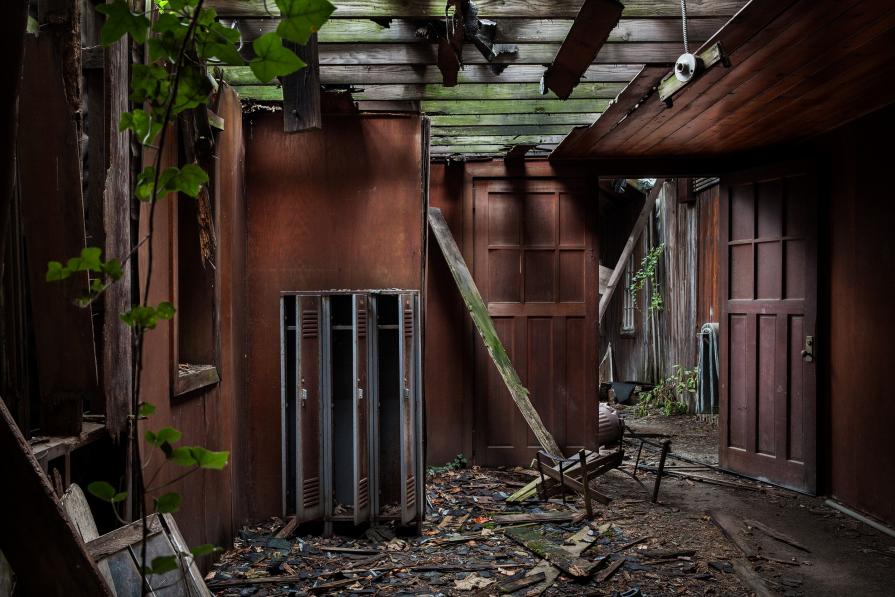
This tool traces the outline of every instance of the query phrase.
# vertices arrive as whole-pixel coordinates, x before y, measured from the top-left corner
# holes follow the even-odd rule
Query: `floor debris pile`
[[[593,520],[586,519],[581,497],[569,494],[540,501],[536,497],[521,503],[508,503],[505,498],[534,478],[534,471],[472,468],[429,475],[427,482],[427,516],[420,536],[398,536],[392,527],[371,527],[358,537],[287,536],[295,529],[283,528],[287,523],[278,519],[242,529],[233,549],[226,553],[207,577],[208,587],[218,596],[322,595],[326,594],[429,595],[638,595],[748,595],[730,563],[741,556],[707,516],[683,515],[679,509],[649,502],[649,497],[628,477],[615,473],[599,486],[614,498],[609,506],[599,506]]]

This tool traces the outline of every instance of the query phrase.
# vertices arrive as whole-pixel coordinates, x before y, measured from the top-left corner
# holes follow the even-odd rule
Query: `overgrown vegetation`
[[[638,394],[638,401],[635,408],[635,416],[642,417],[647,415],[654,411],[658,411],[667,416],[686,414],[688,410],[688,398],[697,388],[697,368],[688,369],[676,364],[673,368],[672,374],[648,391]]]
[[[636,295],[646,287],[650,292],[648,304],[648,309],[649,313],[661,311],[664,307],[664,303],[662,295],[659,289],[658,276],[657,272],[659,261],[664,252],[665,247],[664,243],[652,248],[642,260],[640,267],[636,273],[634,273],[630,287],[636,304]]]
[[[462,453],[454,457],[454,459],[444,465],[438,466],[432,466],[427,469],[427,474],[431,475],[434,474],[438,474],[450,471],[464,469],[468,467],[468,461]]]
[[[192,549],[193,553],[154,558],[147,566],[147,497],[202,469],[220,470],[228,464],[229,452],[209,450],[198,446],[175,446],[183,436],[179,430],[167,426],[155,431],[147,430],[143,436],[146,447],[158,448],[166,462],[186,469],[168,482],[153,485],[163,467],[157,467],[148,482],[144,482],[143,471],[150,463],[141,452],[140,423],[155,412],[155,407],[140,400],[143,340],[146,332],[155,328],[160,320],[172,320],[176,307],[169,302],[149,304],[153,262],[153,234],[156,203],[169,195],[197,198],[210,176],[198,163],[178,164],[162,169],[162,158],[175,117],[188,110],[204,110],[218,85],[208,69],[216,65],[248,65],[258,79],[265,83],[303,68],[305,64],[283,41],[304,45],[336,8],[326,0],[274,0],[282,16],[276,31],[264,34],[253,41],[253,58],[247,63],[239,53],[240,32],[217,21],[215,9],[203,8],[204,0],[155,0],[151,10],[134,12],[126,0],[117,0],[96,6],[106,17],[101,33],[101,42],[108,46],[129,35],[134,42],[148,45],[148,63],[131,65],[130,99],[136,107],[119,118],[119,130],[133,132],[133,138],[145,148],[154,150],[154,164],[143,169],[137,178],[132,197],[149,204],[146,234],[124,255],[103,255],[99,247],[85,247],[78,256],[48,263],[47,282],[63,280],[78,272],[86,272],[89,280],[88,293],[77,300],[78,306],[87,307],[123,276],[124,269],[142,247],[146,253],[146,271],[140,272],[142,295],[138,303],[119,317],[133,332],[134,355],[129,436],[131,459],[130,493],[101,480],[90,484],[87,491],[112,505],[119,519],[118,507],[130,498],[135,519],[143,520],[141,576],[143,594],[149,589],[145,577],[177,569],[179,559],[208,554],[214,549],[209,544]],[[173,491],[154,497],[153,512],[177,512],[183,497]]]

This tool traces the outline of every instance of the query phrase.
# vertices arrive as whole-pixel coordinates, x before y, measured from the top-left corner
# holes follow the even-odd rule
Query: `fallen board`
[[[488,311],[444,218],[439,208],[428,208],[428,221],[439,245],[464,302],[489,354],[514,401],[543,449],[553,455],[562,455],[560,448],[546,427],[529,399],[529,393],[522,383],[498,335]]]
[[[601,561],[592,561],[581,558],[578,554],[574,554],[564,549],[560,545],[556,545],[545,539],[543,535],[531,527],[518,527],[505,530],[505,535],[522,545],[537,555],[547,560],[567,574],[577,578],[588,578],[599,565]]]

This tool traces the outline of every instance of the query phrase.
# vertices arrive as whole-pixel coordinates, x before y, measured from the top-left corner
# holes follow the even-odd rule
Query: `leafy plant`
[[[427,473],[430,474],[438,474],[450,471],[463,469],[468,467],[468,461],[462,453],[457,455],[454,459],[444,465],[438,466],[432,466],[428,468]]]
[[[636,273],[634,273],[630,287],[635,301],[638,293],[646,287],[649,282],[650,295],[648,305],[648,312],[661,311],[664,307],[663,297],[659,291],[659,286],[657,272],[659,261],[664,251],[665,247],[664,243],[652,248],[642,260],[640,267]]]
[[[137,107],[120,115],[119,131],[131,131],[142,147],[155,149],[154,164],[143,169],[136,179],[133,197],[149,204],[146,234],[124,255],[104,258],[99,247],[85,247],[77,257],[48,263],[46,278],[48,282],[63,280],[78,272],[86,272],[89,280],[88,293],[77,299],[78,306],[87,307],[123,276],[124,269],[141,247],[145,247],[147,262],[142,298],[119,318],[133,330],[134,362],[129,440],[131,444],[131,495],[102,480],[87,485],[89,493],[110,504],[119,518],[118,505],[131,498],[135,517],[142,520],[142,592],[147,592],[146,576],[176,569],[180,558],[211,554],[216,549],[208,544],[194,548],[190,554],[156,557],[148,567],[146,560],[147,520],[147,497],[202,469],[220,470],[228,464],[229,452],[209,450],[199,446],[177,446],[183,434],[170,426],[143,434],[146,446],[157,448],[167,462],[186,469],[167,483],[153,484],[162,467],[158,467],[147,483],[142,474],[150,459],[142,461],[139,427],[141,422],[155,413],[155,407],[140,400],[144,333],[156,327],[159,320],[173,319],[176,307],[167,301],[152,306],[149,302],[153,263],[153,235],[156,203],[170,193],[196,198],[209,180],[208,173],[197,163],[180,164],[161,169],[171,123],[181,112],[206,106],[216,86],[207,69],[213,65],[246,65],[238,50],[240,32],[217,21],[215,9],[203,7],[204,0],[154,0],[155,20],[150,19],[147,12],[134,12],[127,0],[115,0],[97,5],[97,11],[106,17],[100,36],[101,43],[108,46],[129,35],[137,44],[148,43],[149,64],[131,64],[130,99]],[[306,66],[292,50],[283,45],[283,39],[303,46],[336,9],[328,0],[275,0],[282,17],[276,32],[266,33],[253,42],[254,56],[247,64],[262,82],[290,74]],[[175,492],[167,492],[153,499],[156,513],[174,513],[181,507],[182,497]]]
[[[639,393],[637,404],[635,408],[635,416],[642,417],[647,415],[654,410],[658,410],[666,416],[684,414],[688,413],[688,406],[687,397],[697,389],[697,368],[687,369],[675,363],[672,374],[648,391]]]

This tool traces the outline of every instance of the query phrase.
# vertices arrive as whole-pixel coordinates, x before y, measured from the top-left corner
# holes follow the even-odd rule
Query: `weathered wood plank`
[[[571,130],[572,125],[519,125],[515,126],[450,126],[432,127],[432,137],[441,137],[471,135],[490,135],[507,136],[530,135],[565,135]]]
[[[46,435],[75,435],[80,433],[84,401],[99,392],[91,310],[76,307],[76,298],[87,294],[88,277],[85,272],[61,282],[48,283],[45,278],[48,261],[63,261],[80,254],[85,245],[85,224],[81,191],[81,159],[76,125],[65,94],[62,74],[50,37],[25,36],[25,64],[19,113],[20,122],[28,123],[28,130],[18,135],[18,166],[24,229],[27,240],[28,267],[41,401],[41,430]]]
[[[15,489],[0,492],[0,548],[15,571],[21,594],[48,596],[111,596],[110,592],[75,529],[67,519],[47,477],[34,457],[27,442],[13,420],[4,402],[0,397],[0,451],[4,456],[4,482],[6,487]]]
[[[579,578],[585,578],[591,575],[601,562],[587,560],[564,549],[559,545],[553,544],[540,533],[532,527],[518,527],[505,530],[505,535],[522,545],[537,555],[547,560],[571,576]]]
[[[529,398],[529,392],[523,385],[498,335],[488,311],[447,224],[438,208],[428,208],[428,221],[439,245],[472,319],[493,362],[513,399],[540,445],[551,454],[559,455],[563,454],[551,433],[547,430]]]
[[[585,113],[533,114],[483,115],[431,115],[433,126],[499,126],[522,125],[548,125],[592,123],[600,117],[600,113]]]
[[[431,143],[433,147],[452,145],[508,145],[529,144],[540,145],[547,144],[556,145],[563,139],[564,135],[512,135],[502,136],[483,135],[479,136],[464,136],[442,137],[434,137]]]
[[[567,37],[556,52],[552,62],[544,73],[544,87],[551,90],[561,99],[568,98],[573,88],[577,85],[589,64],[593,63],[600,54],[620,59],[627,57],[626,53],[614,51],[616,48],[637,47],[633,45],[623,44],[604,47],[604,43],[619,20],[623,7],[619,0],[585,0]],[[648,59],[639,62],[652,62],[668,60],[667,56],[671,55],[678,50],[670,46],[658,60]]]
[[[370,19],[332,18],[322,27],[318,34],[320,43],[410,43],[421,41],[417,31],[426,24],[427,19],[392,19],[387,28]],[[571,28],[574,19],[497,18],[497,43],[562,43]],[[618,24],[610,33],[607,42],[674,42],[680,44],[682,32],[679,19],[662,18],[622,18]],[[727,17],[692,17],[688,13],[688,32],[691,43],[700,43],[708,38],[725,24]],[[264,33],[275,31],[279,21],[267,18],[239,19],[238,26],[243,35],[244,42],[250,42]]]
[[[454,101],[444,100],[422,101],[420,107],[422,111],[432,115],[499,114],[520,114],[583,113],[602,112],[611,104],[609,100],[576,99],[567,101],[557,100],[458,100]]]
[[[368,17],[443,18],[445,9],[444,0],[350,0],[338,3],[333,18],[361,18]],[[478,0],[479,17],[487,18],[498,17],[558,18],[574,19],[584,0],[541,0],[525,2],[507,2],[503,0]],[[279,16],[279,11],[273,2],[262,0],[210,0],[207,5],[216,9],[218,15],[225,17],[256,17]],[[624,16],[629,17],[680,17],[680,3],[676,0],[629,0],[625,4]],[[744,3],[740,0],[688,0],[687,8],[688,16],[729,16],[735,13]]]
[[[665,101],[689,83],[678,80],[673,71],[665,76],[659,84],[658,89],[659,100]],[[698,61],[701,62],[703,69],[708,69],[725,59],[722,48],[721,43],[715,43],[697,54]],[[700,76],[697,73],[695,77]]]
[[[625,266],[633,251],[639,236],[648,222],[658,196],[663,186],[664,181],[658,180],[655,185],[647,195],[640,213],[634,224],[606,287],[605,292],[600,299],[598,322],[602,322],[602,318],[608,307],[615,290],[625,270]]]
[[[433,146],[431,149],[431,155],[473,154],[504,154],[513,146],[503,145],[453,145],[451,146]],[[556,146],[551,144],[545,144],[536,148],[545,151],[551,150]]]
[[[320,44],[319,49],[320,65],[364,65],[437,64],[438,46],[420,40],[414,42],[400,43],[356,43]],[[680,43],[671,42],[639,43],[607,43],[596,53],[590,53],[576,61],[576,76],[590,64],[672,64],[681,53]],[[463,45],[462,60],[463,65],[476,64],[517,64],[540,65],[552,63],[562,46],[555,44],[532,43],[516,45],[516,51],[499,54],[490,63],[480,51],[470,44]],[[245,45],[243,52],[247,58],[252,58],[251,48]]]
[[[315,33],[303,47],[288,41],[284,44],[294,51],[307,66],[282,79],[283,99],[284,131],[290,133],[312,130],[319,130],[322,126],[320,87],[319,57],[317,37]]]
[[[441,74],[436,65],[415,66],[411,65],[326,65],[321,67],[321,84],[328,85],[406,84],[429,84],[442,82]],[[459,71],[459,83],[539,83],[544,71],[543,65],[508,65],[501,73],[495,73],[489,65],[472,64]],[[641,71],[641,65],[596,65],[589,67],[584,76],[585,82],[608,83],[627,83]],[[225,78],[232,86],[261,84],[248,67],[224,67]]]

